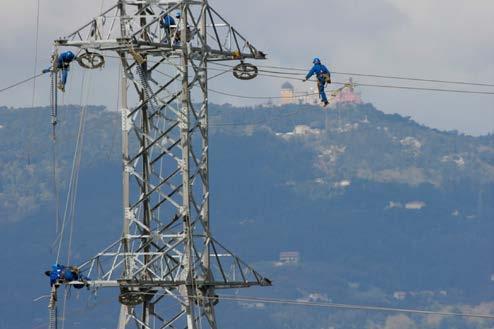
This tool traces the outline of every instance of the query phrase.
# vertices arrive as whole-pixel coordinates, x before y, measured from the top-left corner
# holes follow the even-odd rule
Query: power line
[[[293,112],[287,114],[279,115],[278,117],[274,118],[267,119],[256,121],[258,122],[237,122],[217,123],[212,123],[208,125],[211,127],[216,127],[235,126],[249,126],[253,125],[255,126],[270,122],[275,121],[280,119],[280,117],[284,117],[285,118],[300,114],[297,112]]]
[[[303,301],[297,300],[283,299],[260,297],[253,297],[229,295],[219,295],[220,299],[236,301],[257,302],[261,302],[273,304],[306,306],[311,307],[329,308],[362,311],[369,311],[388,312],[403,313],[427,315],[435,315],[455,317],[480,318],[490,320],[494,320],[494,315],[486,314],[468,313],[433,311],[413,309],[398,308],[374,306],[370,306],[350,304],[345,304]]]
[[[36,75],[38,63],[38,50],[39,32],[40,12],[40,0],[36,0],[36,20],[35,41],[35,45],[34,64],[33,75]],[[34,107],[36,92],[36,76],[33,80],[32,102],[32,107]]]
[[[481,91],[461,90],[453,89],[431,88],[419,87],[407,86],[385,85],[372,84],[354,83],[355,86],[374,87],[384,88],[399,89],[411,90],[426,91],[432,91],[441,92],[456,93],[471,94],[494,95],[494,92]]]
[[[490,95],[494,95],[494,92],[462,90],[454,89],[429,88],[423,87],[406,86],[390,85],[368,84],[355,82],[354,86],[386,88],[393,89],[411,90],[424,91],[429,91],[451,93],[471,94]],[[279,96],[249,96],[229,93],[224,91],[212,90],[210,89],[212,92],[223,95],[237,98],[250,99],[269,99],[286,98]],[[315,95],[319,93],[302,93],[304,94],[295,95],[290,98],[296,98],[306,96]],[[338,82],[333,82],[332,84],[344,85],[344,83]]]
[[[28,82],[41,76],[45,74],[46,73],[41,73],[36,75],[21,81],[9,86],[2,89],[0,89],[0,93],[1,93],[13,88]]]
[[[364,73],[348,72],[336,71],[332,71],[331,74],[345,75],[366,77],[370,77],[387,79],[391,79],[404,80],[425,82],[440,83],[450,84],[469,85],[475,86],[494,87],[494,84],[490,83],[468,82],[464,81],[460,81],[437,79],[431,79],[423,78],[392,75],[368,74]],[[258,68],[268,68],[279,69],[289,71],[308,72],[308,69],[300,68],[287,67],[277,66],[258,66]],[[222,64],[214,63],[215,64],[225,66]]]
[[[469,94],[490,95],[494,95],[494,92],[488,91],[481,91],[457,89],[438,88],[428,87],[409,86],[389,85],[365,83],[354,82],[353,86],[386,88],[395,89],[426,91]],[[280,78],[291,80],[303,81],[297,73],[280,72],[259,70],[258,76],[262,76]],[[249,96],[229,94],[225,92],[213,91],[214,92],[228,96],[249,99],[260,99],[283,98],[278,96]],[[446,80],[429,80],[408,78],[404,78],[403,80],[426,81],[433,81],[437,82],[442,81],[446,83]],[[336,81],[331,84],[343,85],[346,83]],[[467,85],[472,83],[448,82],[449,83],[454,83]],[[226,67],[227,65],[215,63],[214,64]],[[261,72],[268,72],[274,74],[266,74]],[[301,94],[301,96],[305,96],[308,94]],[[484,86],[488,86],[485,83]]]
[[[290,299],[285,299],[270,297],[263,297],[245,296],[231,295],[205,296],[194,295],[189,297],[200,299],[216,299],[228,301],[249,302],[260,302],[269,304],[288,305],[323,308],[338,309],[353,311],[389,312],[394,313],[404,313],[422,315],[434,315],[452,317],[474,318],[488,320],[494,320],[494,315],[477,313],[457,312],[435,311],[415,309],[401,308],[387,307],[367,305],[350,304],[346,304],[326,302],[314,302]],[[141,295],[156,295],[156,293],[144,292],[140,292]],[[131,292],[126,294],[132,294]]]
[[[319,93],[301,93],[290,97],[276,96],[250,96],[235,94],[217,90],[209,89],[211,92],[222,95],[227,96],[239,98],[250,99],[273,99],[292,98],[296,98],[313,95],[317,95]]]

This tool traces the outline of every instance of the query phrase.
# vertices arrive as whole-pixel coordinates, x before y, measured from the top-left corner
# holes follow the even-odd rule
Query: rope
[[[77,137],[69,186],[63,220],[62,227],[57,255],[57,264],[59,259],[61,250],[61,246],[63,242],[63,231],[67,222],[70,224],[69,235],[67,241],[67,256],[66,263],[68,266],[71,262],[74,225],[75,221],[75,210],[77,198],[78,186],[82,155],[82,151],[84,143],[84,136],[87,113],[87,101],[89,94],[89,86],[91,82],[91,75],[86,80],[86,71],[84,71],[82,81],[80,101],[81,112],[78,132]],[[65,321],[66,307],[70,292],[70,287],[66,288],[64,292],[62,314],[62,329],[65,329]]]
[[[32,107],[34,107],[36,92],[36,76],[38,60],[38,50],[39,32],[40,12],[40,0],[37,0],[36,5],[36,20],[35,41],[35,45],[34,64],[34,68],[33,73],[34,77],[33,82],[32,103]]]
[[[55,201],[55,206],[54,213],[55,211],[56,234],[59,234],[60,217],[59,202],[60,202],[59,198],[57,176],[57,155],[56,132],[55,127],[57,123],[58,102],[57,79],[57,74],[53,72],[51,74],[50,97],[51,109],[52,139],[52,168],[53,190]]]
[[[81,109],[81,113],[79,127],[76,142],[68,191],[64,213],[62,220],[62,224],[59,236],[58,237],[58,246],[56,259],[58,264],[60,259],[61,249],[64,239],[65,228],[68,220],[71,223],[68,241],[68,257],[67,261],[70,262],[70,250],[72,241],[73,225],[75,214],[75,205],[77,197],[77,190],[80,167],[84,132],[87,108],[84,99],[88,85],[90,83],[86,83],[86,72],[84,72],[81,89],[81,99],[80,103]]]
[[[34,49],[35,47],[34,62],[33,74],[35,77],[37,72],[38,56],[38,50],[39,28],[40,4],[40,0],[37,0],[36,5],[35,17],[36,16],[35,40]],[[32,148],[33,142],[33,133],[34,129],[31,128],[34,126],[34,118],[31,116],[28,117],[27,124],[29,130],[27,138],[27,144],[26,148],[27,152],[27,160],[29,165],[31,161],[31,155],[33,147]],[[35,105],[36,91],[36,78],[34,78],[33,83],[31,103],[31,107],[33,110]]]
[[[108,152],[108,160],[110,160],[114,152],[115,147],[115,143],[117,132],[118,124],[117,120],[113,120],[112,125],[111,141],[110,148]],[[120,108],[120,92],[121,88],[119,86],[120,81],[122,74],[122,65],[123,64],[119,63],[119,71],[117,85],[117,89],[116,110],[118,111]]]
[[[53,190],[55,201],[55,216],[56,229],[55,231],[57,235],[59,232],[60,217],[59,210],[59,195],[58,191],[57,172],[57,159],[56,140],[52,140],[52,172],[53,186]]]

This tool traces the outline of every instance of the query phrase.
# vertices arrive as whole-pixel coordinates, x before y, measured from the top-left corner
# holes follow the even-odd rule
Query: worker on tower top
[[[308,73],[303,81],[305,82],[309,79],[315,74],[318,81],[318,85],[319,95],[321,100],[326,107],[329,103],[325,91],[325,87],[326,83],[330,84],[331,82],[330,72],[326,66],[322,64],[319,58],[314,58],[313,63],[314,64],[312,68]]]
[[[176,27],[176,23],[175,19],[171,16],[167,14],[166,14],[161,18],[160,22],[160,26],[164,29],[164,33],[165,35],[162,41],[163,43],[168,44],[170,41],[171,36],[172,32],[172,28]]]
[[[60,81],[58,87],[64,93],[71,61],[76,59],[75,54],[70,50],[61,53],[55,60],[54,65],[50,68],[42,71],[43,73],[52,72],[60,72]]]

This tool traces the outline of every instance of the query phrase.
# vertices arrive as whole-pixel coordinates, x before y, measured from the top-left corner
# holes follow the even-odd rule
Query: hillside
[[[389,306],[442,309],[449,305],[458,309],[478,306],[484,313],[494,309],[492,303],[494,263],[492,257],[494,242],[494,135],[474,137],[431,129],[401,116],[384,114],[369,104],[358,106],[348,105],[326,111],[310,106],[289,106],[278,108],[238,108],[212,105],[210,110],[211,208],[216,237],[272,278],[275,284],[273,288],[242,292],[246,294]],[[5,234],[0,261],[11,268],[22,264],[23,271],[13,278],[7,273],[1,273],[2,288],[7,292],[0,300],[0,309],[8,311],[0,327],[11,328],[14,318],[9,313],[17,308],[29,310],[21,321],[23,328],[40,326],[46,317],[45,301],[33,305],[31,299],[48,292],[48,285],[41,272],[53,262],[50,246],[55,234],[49,109],[0,109],[0,224]],[[74,242],[75,258],[81,262],[117,238],[120,233],[120,115],[92,106],[87,117]],[[338,311],[317,310],[261,305],[255,306],[226,302],[220,304],[220,324],[247,328],[247,324],[238,324],[238,319],[257,318],[251,328],[301,328],[312,328],[321,323],[328,323],[325,327],[350,328],[349,318],[356,328],[384,327],[392,321],[422,328],[485,328],[489,323],[458,320],[433,321],[429,319]],[[80,113],[76,107],[61,109],[56,149],[58,182],[63,205]],[[298,251],[301,259],[298,265],[279,265],[278,260],[281,251]],[[83,293],[70,304],[76,315],[87,298]],[[99,318],[101,327],[112,325],[112,312]],[[67,327],[95,326],[85,314],[82,322]],[[85,312],[96,315],[99,310],[84,306]],[[109,304],[101,296],[97,303]],[[302,317],[313,322],[296,322]]]

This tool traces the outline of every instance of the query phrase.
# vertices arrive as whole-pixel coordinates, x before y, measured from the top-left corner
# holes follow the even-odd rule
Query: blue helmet
[[[313,64],[321,64],[321,63],[320,59],[316,57],[316,58],[313,59]]]
[[[176,18],[180,18],[181,17],[181,13],[182,12],[178,11],[176,13]]]
[[[68,50],[69,51],[64,51],[60,56],[61,60],[63,60],[65,62],[70,62],[75,59],[76,56],[75,55],[72,51]]]

